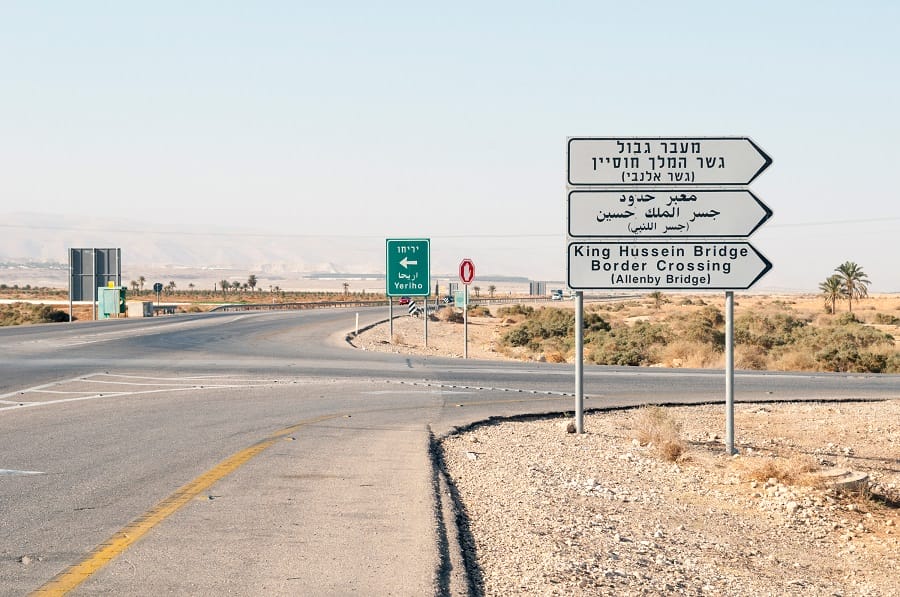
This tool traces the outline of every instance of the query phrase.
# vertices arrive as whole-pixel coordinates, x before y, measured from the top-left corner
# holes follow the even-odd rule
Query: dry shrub
[[[735,367],[739,369],[760,370],[766,370],[768,367],[768,358],[766,353],[761,347],[755,346],[737,346],[735,349]]]
[[[811,458],[804,456],[790,456],[785,457],[745,458],[735,461],[743,478],[751,481],[766,482],[770,479],[774,479],[778,482],[785,485],[800,485],[813,486],[821,484],[821,479],[813,474],[819,468]]]
[[[396,345],[400,345],[405,344],[405,338],[401,333],[397,332],[395,332],[392,337],[392,343]]]
[[[774,360],[772,364],[772,370],[783,371],[813,371],[817,370],[817,363],[813,355],[807,352],[794,350],[783,353],[780,357]]]
[[[558,351],[549,351],[545,353],[545,358],[546,362],[551,363],[566,363],[566,356],[562,353]]]
[[[668,344],[661,349],[658,361],[670,366],[688,368],[703,368],[715,366],[722,361],[722,354],[710,346],[703,343],[683,340],[677,340]]]
[[[685,450],[685,442],[680,438],[681,425],[670,417],[668,412],[664,408],[656,406],[648,406],[638,410],[635,419],[635,429],[636,437],[640,444],[651,446],[659,457],[669,462],[675,462],[682,456]]]
[[[462,323],[465,321],[462,313],[458,311],[453,307],[446,307],[437,311],[437,318],[441,321],[453,323]]]

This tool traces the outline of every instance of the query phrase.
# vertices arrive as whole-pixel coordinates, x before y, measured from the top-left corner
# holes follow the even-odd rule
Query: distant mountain
[[[140,223],[96,217],[84,217],[49,220],[47,216],[29,213],[5,214],[0,225],[0,262],[28,263],[39,262],[68,263],[68,248],[95,247],[102,248],[117,247],[122,249],[123,266],[148,267],[172,266],[250,269],[267,273],[302,272],[338,273],[342,271],[383,271],[383,242],[373,238],[354,239],[342,238],[339,244],[326,238],[266,234],[249,231],[207,231],[174,227],[170,230],[146,230]]]

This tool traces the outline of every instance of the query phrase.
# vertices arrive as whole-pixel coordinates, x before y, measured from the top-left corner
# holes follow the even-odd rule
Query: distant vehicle
[[[563,291],[560,289],[556,289],[551,291],[551,300],[563,300]]]
[[[399,306],[400,305],[405,305],[409,304],[411,300],[410,297],[406,296],[401,296],[398,301]]]
[[[450,304],[454,303],[454,299],[453,297],[448,295],[448,296],[443,297],[442,302],[445,304]]]

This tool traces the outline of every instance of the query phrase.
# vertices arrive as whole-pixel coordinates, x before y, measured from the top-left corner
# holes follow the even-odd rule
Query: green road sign
[[[388,296],[428,296],[430,292],[430,239],[386,239],[386,292]]]

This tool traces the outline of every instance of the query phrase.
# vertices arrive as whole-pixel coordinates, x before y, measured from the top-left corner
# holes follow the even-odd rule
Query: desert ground
[[[695,406],[588,413],[583,434],[572,434],[568,417],[490,421],[439,438],[441,457],[451,493],[462,515],[464,540],[476,589],[486,595],[857,595],[888,596],[900,594],[900,383],[896,399],[873,403],[780,403],[738,404],[735,415],[737,456],[726,456],[721,431],[724,424],[724,406]],[[359,349],[462,357],[464,339],[461,324],[430,320],[426,345],[422,318],[402,317],[395,321],[392,338],[385,323],[365,331],[352,341]],[[469,318],[468,357],[479,359],[544,359],[542,354],[504,350],[499,339],[516,321],[493,316]],[[735,309],[789,309],[816,319],[829,317],[819,296],[741,296]],[[900,313],[900,297],[886,296],[853,306],[861,321],[876,312]],[[644,301],[621,311],[622,320],[673,316],[675,301],[658,310]],[[873,324],[900,338],[896,326]],[[674,366],[698,366],[680,361]]]

